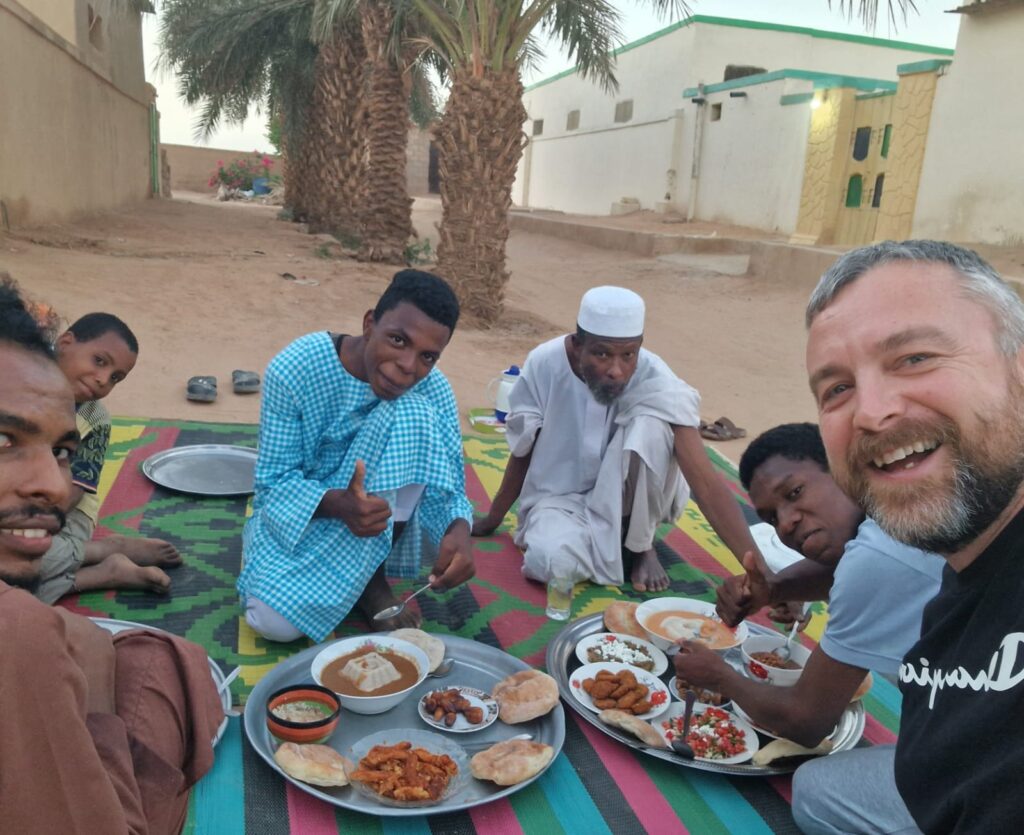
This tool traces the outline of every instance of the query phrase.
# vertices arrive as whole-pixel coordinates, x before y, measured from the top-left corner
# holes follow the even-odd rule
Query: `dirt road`
[[[25,230],[0,238],[0,269],[8,269],[30,293],[53,304],[69,320],[92,310],[108,310],[124,318],[140,337],[141,353],[135,372],[106,400],[112,414],[206,420],[254,422],[258,419],[259,397],[234,395],[229,388],[232,368],[262,370],[277,351],[298,335],[322,328],[353,333],[395,269],[368,265],[344,257],[290,223],[277,220],[275,207],[213,201],[205,196],[191,195],[171,200],[157,200],[67,226]],[[784,276],[756,280],[689,270],[668,262],[601,250],[540,235],[513,232],[508,249],[512,274],[505,315],[497,327],[486,331],[460,327],[440,363],[453,385],[462,410],[488,405],[486,384],[511,362],[521,363],[533,345],[573,328],[580,295],[589,287],[611,282],[637,290],[649,305],[645,346],[661,355],[677,373],[701,391],[705,419],[727,415],[753,435],[777,423],[816,417],[803,374],[803,307],[812,286]],[[221,393],[214,404],[193,404],[184,398],[185,380],[196,373],[217,375]],[[419,200],[414,214],[418,229],[435,242],[439,203]],[[716,445],[736,460],[747,441]],[[316,284],[281,278],[283,272]]]

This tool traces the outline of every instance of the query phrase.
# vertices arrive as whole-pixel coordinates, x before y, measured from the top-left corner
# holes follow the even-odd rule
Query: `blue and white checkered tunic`
[[[447,378],[436,368],[412,389],[393,401],[378,400],[369,385],[345,371],[328,332],[317,332],[297,339],[272,360],[265,374],[252,516],[245,526],[243,541],[245,564],[236,586],[242,595],[258,598],[316,641],[322,641],[351,610],[378,566],[386,559],[388,574],[416,577],[422,562],[420,525],[436,547],[452,522],[461,517],[471,523],[473,508],[466,497],[461,439],[456,402]],[[312,517],[328,489],[347,489],[357,460],[365,461],[367,492],[395,490],[409,484],[425,484],[422,498],[397,546],[391,551],[392,527],[375,537],[356,537],[342,520]]]

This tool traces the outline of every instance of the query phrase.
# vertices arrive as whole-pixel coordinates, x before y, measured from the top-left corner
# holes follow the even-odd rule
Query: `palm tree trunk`
[[[404,60],[391,57],[388,48],[394,13],[390,3],[368,0],[362,6],[361,23],[363,40],[366,50],[366,87],[364,92],[366,111],[366,154],[359,202],[363,210],[362,215],[360,260],[404,264],[406,245],[414,233],[411,217],[412,200],[408,196],[406,177],[406,152],[410,122],[408,106],[410,83]]]
[[[362,169],[363,125],[365,121],[361,104],[360,71],[365,55],[360,35],[352,30],[339,30],[331,41],[321,44],[317,59],[314,90],[303,141],[305,157],[309,162],[303,179],[304,201],[307,205],[311,230],[322,229],[337,234],[357,236],[360,225],[358,198]]]
[[[511,190],[526,138],[521,128],[527,116],[522,101],[523,88],[516,67],[497,73],[486,71],[482,77],[474,77],[467,68],[454,72],[450,94],[444,114],[434,133],[439,153],[440,190],[443,212],[438,249],[438,272],[453,284],[464,310],[485,325],[496,321],[502,310],[504,289],[509,277],[505,264],[505,245],[509,232],[508,212],[511,206]]]

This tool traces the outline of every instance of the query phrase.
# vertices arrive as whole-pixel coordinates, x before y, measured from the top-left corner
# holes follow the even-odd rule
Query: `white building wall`
[[[517,205],[596,215],[609,214],[612,204],[626,197],[636,197],[647,210],[659,202],[670,202],[685,210],[688,200],[696,106],[681,97],[685,87],[721,82],[728,64],[754,65],[770,71],[791,68],[896,80],[896,64],[936,57],[933,53],[863,43],[869,39],[840,40],[753,26],[724,25],[698,21],[624,48],[617,57],[618,93],[606,93],[593,82],[570,73],[525,91],[524,102],[529,118],[523,129],[532,139],[520,163],[512,198]],[[780,198],[772,222],[785,229],[789,201],[799,201],[800,177],[797,172],[790,198]],[[633,119],[621,125],[614,122],[616,102],[633,100]],[[797,114],[786,114],[773,121],[773,129],[791,138]],[[571,110],[580,110],[579,129],[568,132],[565,122]],[[534,119],[544,121],[542,135],[533,137]],[[768,157],[755,149],[757,161]]]
[[[784,80],[745,88],[746,97],[730,98],[727,92],[711,94],[701,109],[704,122],[701,140],[700,173],[697,198],[692,210],[695,219],[745,226],[790,234],[796,229],[811,108],[806,102],[784,106],[778,103],[782,94],[795,91]],[[709,120],[714,104],[722,104],[721,118],[716,121]],[[803,84],[810,91],[810,82]]]
[[[1009,6],[993,11],[962,16],[955,60],[938,81],[913,222],[913,236],[963,241],[1020,245],[1024,239],[1024,184],[1024,113],[1019,106],[1020,92],[1017,86],[1021,45],[1024,41],[1024,6]]]

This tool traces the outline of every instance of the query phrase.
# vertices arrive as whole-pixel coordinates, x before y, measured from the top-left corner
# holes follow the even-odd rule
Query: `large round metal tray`
[[[211,675],[218,692],[225,714],[224,718],[219,726],[213,742],[214,747],[218,743],[225,733],[228,723],[228,714],[232,707],[232,699],[230,688],[223,687],[225,676],[216,663],[212,659],[208,658]],[[129,621],[96,617],[89,617],[96,625],[115,635],[120,632],[132,629],[142,629],[157,632],[167,631],[156,627]]]
[[[180,492],[206,496],[232,496],[252,494],[254,490],[257,450],[247,447],[212,444],[205,444],[172,448],[152,455],[142,463],[142,471],[150,480],[163,487]]]
[[[272,758],[277,745],[267,728],[265,709],[269,696],[279,688],[311,681],[310,663],[329,642],[308,649],[279,664],[256,685],[247,701],[244,714],[244,730],[257,753],[277,772],[299,789],[333,805],[381,817],[443,814],[482,805],[520,790],[541,775],[509,788],[471,778],[466,788],[435,806],[412,808],[386,806],[359,794],[350,787],[330,788],[313,786],[290,778]],[[337,730],[326,744],[343,754],[352,744],[377,731],[406,728],[443,733],[427,726],[418,716],[417,707],[420,698],[430,691],[455,686],[467,686],[489,692],[498,681],[518,671],[530,669],[529,665],[498,649],[459,637],[440,635],[446,645],[446,656],[456,660],[452,673],[443,678],[427,678],[402,702],[390,711],[375,715],[358,715],[343,709]],[[450,735],[455,744],[472,744],[475,752],[477,743],[497,742],[524,732],[532,733],[534,740],[551,745],[555,752],[552,762],[560,753],[565,738],[565,715],[560,703],[548,714],[530,722],[508,725],[499,720],[484,730],[464,736]]]
[[[624,744],[647,755],[684,766],[715,773],[743,776],[764,776],[791,773],[796,765],[768,766],[756,766],[749,763],[729,765],[699,760],[686,760],[667,750],[663,751],[646,747],[635,738],[600,722],[596,714],[581,706],[570,691],[569,676],[581,664],[575,654],[575,646],[583,638],[604,630],[603,615],[599,613],[576,620],[563,628],[548,645],[545,662],[548,672],[556,679],[562,699],[585,720],[603,733]],[[864,709],[859,701],[849,705],[841,716],[832,740],[834,747],[832,753],[853,748],[863,735],[865,721]],[[768,628],[748,622],[752,634],[775,634]],[[738,648],[725,653],[725,658],[735,665],[740,658]],[[668,682],[674,675],[672,665],[660,678]]]

